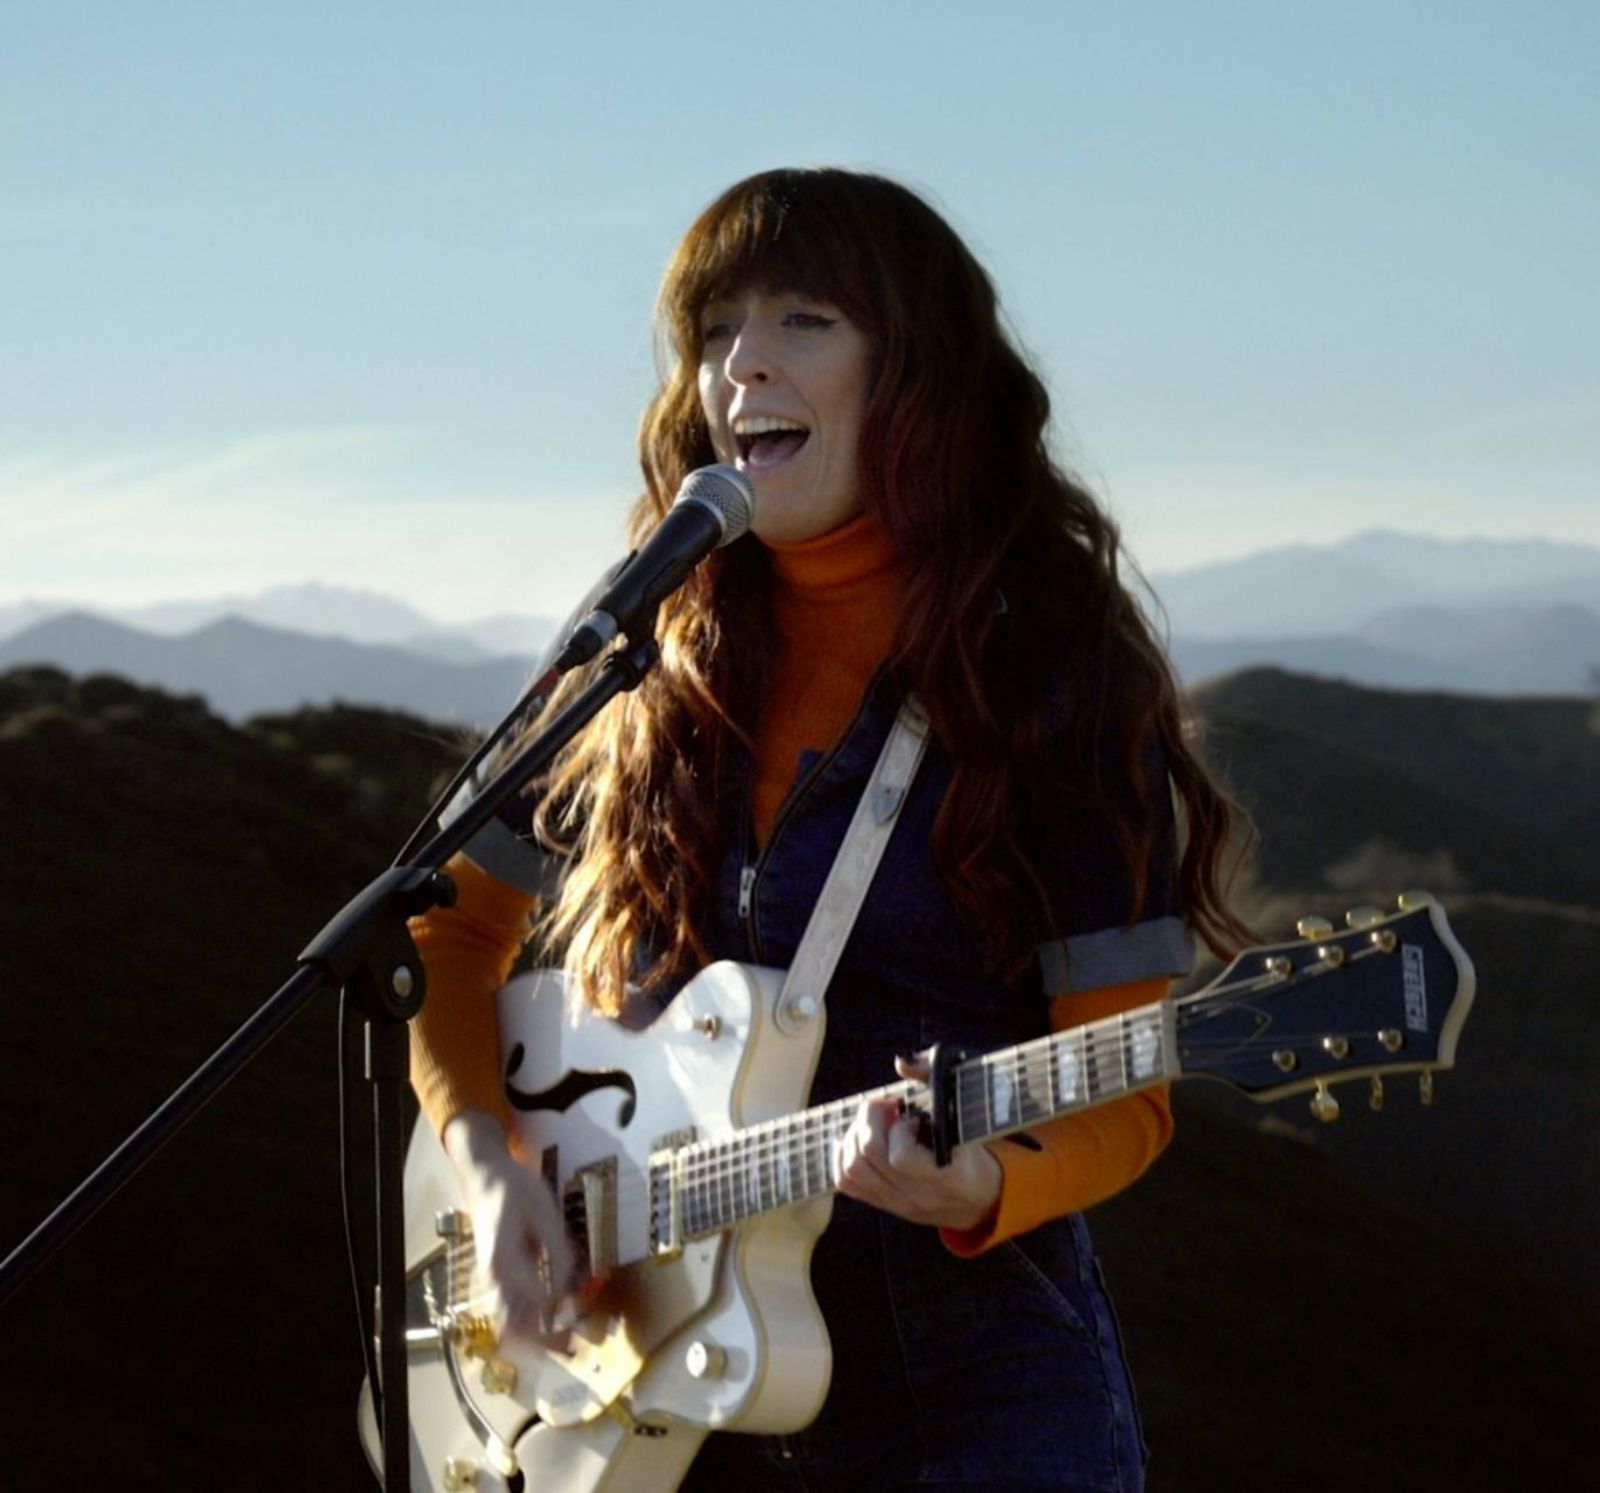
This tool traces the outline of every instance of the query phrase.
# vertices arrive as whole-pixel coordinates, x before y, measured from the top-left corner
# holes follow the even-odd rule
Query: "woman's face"
[[[836,307],[798,293],[745,288],[709,304],[701,314],[702,349],[698,379],[700,399],[717,459],[736,466],[753,484],[757,497],[752,529],[766,543],[795,543],[829,532],[861,511],[858,451],[869,380],[870,339]]]

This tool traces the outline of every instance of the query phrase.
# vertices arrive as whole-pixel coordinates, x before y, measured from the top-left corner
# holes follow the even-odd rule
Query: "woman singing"
[[[1240,934],[1220,889],[1234,814],[1186,743],[1171,669],[1119,578],[1116,528],[1049,454],[1047,392],[1002,330],[991,281],[947,223],[914,193],[884,178],[832,169],[772,171],[739,182],[700,215],[670,262],[659,307],[669,366],[641,427],[644,491],[630,520],[636,541],[655,527],[688,472],[716,461],[739,467],[757,493],[752,537],[716,552],[660,610],[661,663],[636,692],[609,706],[557,761],[535,816],[528,801],[452,863],[461,899],[416,925],[433,992],[414,1029],[414,1083],[460,1177],[486,1267],[513,1329],[538,1323],[546,1278],[564,1279],[571,1258],[548,1189],[509,1158],[491,998],[534,926],[600,1010],[616,1012],[629,985],[664,1004],[697,969],[720,958],[786,968],[902,699],[914,693],[931,719],[931,743],[827,994],[827,1032],[811,1092],[814,1104],[923,1072],[916,1056],[938,1041],[991,1050],[1157,1000],[1191,961],[1191,928],[1218,951]],[[913,1122],[884,1101],[864,1105],[835,1157],[841,1194],[812,1258],[812,1283],[833,1347],[832,1386],[814,1423],[790,1436],[711,1435],[684,1483],[694,1489],[1138,1489],[1145,1455],[1122,1345],[1082,1214],[1138,1179],[1170,1139],[1168,1093],[1157,1086],[936,1163]],[[1173,798],[1186,827],[1180,859]]]

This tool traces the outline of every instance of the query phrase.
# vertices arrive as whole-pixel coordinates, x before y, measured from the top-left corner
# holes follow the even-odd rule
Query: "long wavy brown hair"
[[[641,421],[640,450],[646,489],[629,517],[634,544],[659,522],[689,471],[715,461],[697,389],[703,307],[742,286],[801,292],[839,307],[871,339],[872,371],[858,457],[862,499],[906,559],[909,578],[888,674],[896,689],[917,691],[954,769],[931,843],[937,870],[999,967],[1014,975],[1062,922],[1041,828],[1098,822],[1116,835],[1142,905],[1151,882],[1171,776],[1186,832],[1176,886],[1181,910],[1217,954],[1249,935],[1225,904],[1226,873],[1244,819],[1211,779],[1188,739],[1173,675],[1148,623],[1118,576],[1119,532],[1090,495],[1050,456],[1048,393],[1002,329],[992,282],[950,226],[915,193],[885,178],[835,169],[786,169],[759,174],[729,188],[692,225],[666,271],[658,306],[662,383]],[[541,837],[573,854],[572,868],[542,927],[596,1006],[615,1013],[629,983],[651,990],[685,978],[708,957],[701,938],[724,845],[718,811],[736,752],[751,749],[767,660],[748,640],[765,638],[767,551],[751,539],[716,552],[659,611],[660,665],[635,692],[614,703],[555,762],[537,820]],[[571,680],[549,707],[556,710],[577,686]]]

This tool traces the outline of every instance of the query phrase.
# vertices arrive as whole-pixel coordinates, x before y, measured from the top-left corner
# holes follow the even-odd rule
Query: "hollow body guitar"
[[[933,1087],[912,1080],[805,1109],[825,1026],[822,1015],[780,1023],[774,1015],[784,972],[722,962],[703,971],[643,1030],[598,1017],[572,1000],[559,973],[523,976],[498,994],[506,1095],[517,1117],[516,1151],[557,1189],[573,1236],[602,1284],[564,1352],[515,1336],[496,1342],[474,1299],[472,1242],[450,1165],[427,1124],[416,1126],[406,1169],[408,1336],[413,1486],[554,1493],[671,1493],[710,1430],[783,1433],[803,1428],[820,1410],[832,1371],[828,1338],[809,1285],[809,1255],[831,1212],[836,1145],[866,1097],[888,1097],[928,1117],[937,1148],[993,1138],[1181,1076],[1212,1075],[1263,1101],[1310,1089],[1319,1119],[1338,1113],[1330,1084],[1366,1077],[1377,1105],[1387,1072],[1417,1070],[1429,1100],[1434,1069],[1448,1068],[1474,992],[1473,968],[1431,897],[1408,893],[1396,915],[1357,909],[1345,931],[1308,919],[1298,941],[1245,951],[1206,989],[1000,1051],[936,1064]],[[368,1397],[363,1394],[362,1429],[369,1456],[381,1467]]]

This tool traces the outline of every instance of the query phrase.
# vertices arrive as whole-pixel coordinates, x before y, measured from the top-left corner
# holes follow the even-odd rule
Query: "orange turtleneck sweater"
[[[868,682],[893,645],[905,573],[883,528],[864,514],[831,533],[805,543],[772,547],[776,654],[757,739],[753,813],[757,841],[764,845],[791,785],[803,750],[826,751],[852,721]],[[458,856],[449,866],[461,892],[454,908],[436,910],[412,924],[429,976],[430,999],[412,1028],[413,1080],[426,1115],[438,1129],[465,1108],[483,1108],[509,1121],[498,1079],[492,992],[504,983],[526,936],[533,900]],[[1031,1132],[1042,1148],[1036,1151],[1003,1140],[990,1145],[1003,1171],[1001,1195],[991,1215],[971,1231],[940,1230],[945,1244],[957,1254],[973,1255],[1052,1218],[1102,1201],[1136,1180],[1166,1145],[1173,1129],[1167,1089],[1162,1086],[1047,1123]],[[1166,979],[1053,996],[1049,1019],[1058,1031],[1153,1001],[1167,992]]]

